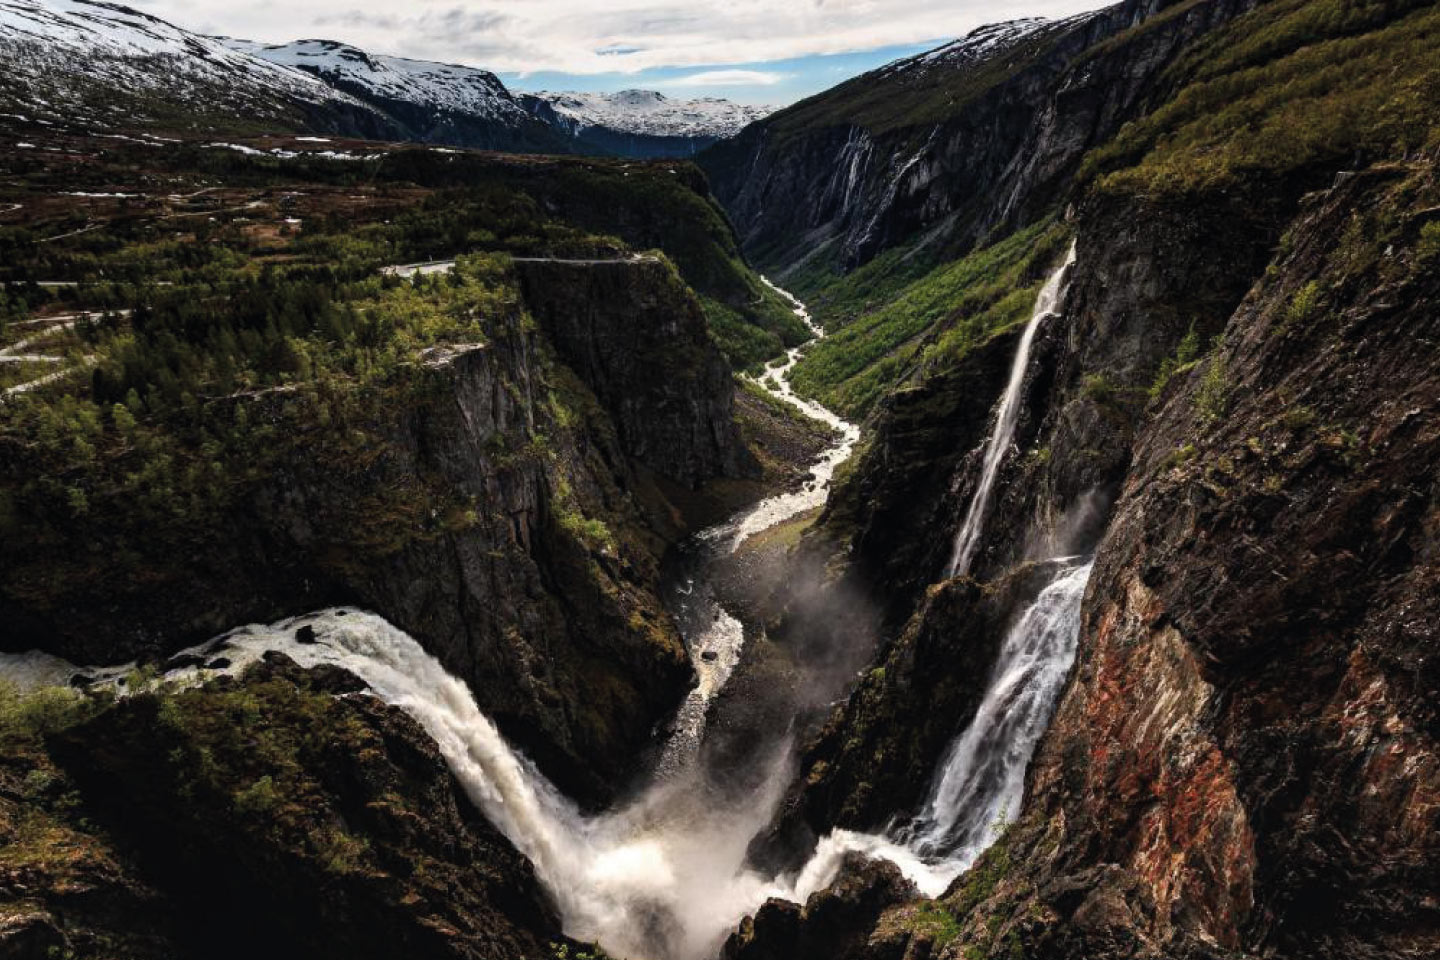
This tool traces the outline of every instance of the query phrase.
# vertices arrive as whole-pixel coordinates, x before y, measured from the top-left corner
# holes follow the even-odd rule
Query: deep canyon
[[[1422,958],[1440,955],[1440,77],[1440,14],[1433,3],[1314,0],[1128,0],[1089,14],[995,25],[769,114],[686,161],[522,156],[328,138],[291,103],[265,131],[175,125],[171,105],[115,135],[9,115],[6,200],[0,455],[0,958],[305,956],[675,960],[1001,960]],[[107,102],[78,84],[75,103]]]

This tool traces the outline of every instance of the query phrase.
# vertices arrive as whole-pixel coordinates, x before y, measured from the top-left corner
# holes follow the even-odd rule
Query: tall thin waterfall
[[[1020,397],[1034,339],[1043,320],[1056,314],[1064,298],[1071,268],[1076,260],[1076,248],[1073,241],[1066,258],[1041,289],[1013,360],[1006,389],[999,403],[994,427],[985,447],[981,476],[956,537],[946,576],[953,577],[968,573],[986,518],[1000,466],[1012,442],[1019,415]]]

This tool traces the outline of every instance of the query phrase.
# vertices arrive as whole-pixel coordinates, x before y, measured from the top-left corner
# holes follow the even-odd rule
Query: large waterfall
[[[785,780],[777,756],[775,776],[766,777],[766,795],[727,806],[706,793],[699,775],[662,779],[629,806],[587,818],[504,739],[492,722],[480,711],[468,686],[448,672],[412,638],[374,614],[332,609],[268,626],[248,626],[225,636],[226,654],[237,670],[269,650],[280,650],[305,667],[326,663],[343,667],[365,680],[377,696],[408,711],[432,735],[463,788],[489,819],[534,865],[537,875],[559,904],[567,933],[579,939],[597,941],[615,956],[694,960],[711,955],[731,928],[770,896],[801,896],[793,885],[745,869],[746,844],[771,816]],[[297,642],[296,631],[305,625],[314,629],[314,642]]]
[[[1006,388],[999,402],[994,426],[985,446],[980,477],[955,540],[947,577],[967,574],[979,543],[1000,466],[1012,442],[1019,416],[1020,400],[1033,342],[1043,320],[1055,315],[1064,298],[1069,273],[1076,260],[1076,249],[1073,241],[1066,259],[1049,278],[1040,291],[1013,360]]]

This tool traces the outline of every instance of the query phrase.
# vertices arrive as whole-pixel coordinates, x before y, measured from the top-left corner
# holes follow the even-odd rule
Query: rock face
[[[612,414],[624,452],[660,475],[692,487],[715,477],[738,477],[757,472],[757,465],[741,441],[734,417],[730,368],[708,334],[699,305],[668,266],[655,260],[608,263],[534,262],[519,264],[527,305],[542,322],[563,361],[575,371]]]
[[[1156,80],[1178,50],[1193,39],[1253,6],[1252,0],[1207,0],[1197,3],[1127,0],[1099,12],[1052,23],[1029,21],[997,38],[988,27],[949,47],[875,71],[757,123],[699,157],[720,200],[730,212],[747,252],[768,270],[778,272],[816,256],[846,271],[899,244],[966,251],[1001,227],[1019,226],[1047,213],[1064,194],[1085,152],[1106,140],[1157,95]]]
[[[811,895],[803,907],[784,900],[769,900],[753,918],[748,918],[728,940],[721,953],[722,960],[785,960],[789,958],[825,957],[834,960],[849,960],[866,956],[869,931],[886,909],[916,898],[917,891],[892,863],[870,860],[853,853],[847,855],[841,865],[838,879],[824,890]]]
[[[553,290],[535,288],[534,323],[516,311],[487,320],[485,343],[448,347],[422,355],[407,390],[368,424],[366,447],[320,458],[304,443],[210,535],[180,580],[155,584],[77,580],[61,612],[11,606],[9,648],[43,647],[78,663],[117,662],[138,655],[160,655],[250,621],[267,621],[327,605],[352,603],[374,610],[411,634],[472,686],[484,711],[569,794],[597,804],[620,789],[655,724],[683,695],[693,673],[674,623],[659,598],[660,556],[686,523],[660,487],[685,492],[709,480],[744,475],[756,470],[733,425],[732,384],[693,298],[668,267],[642,262],[574,269],[532,265],[531,280],[553,279]],[[248,402],[251,419],[275,416],[279,395]],[[337,433],[307,422],[317,449],[333,441]],[[444,491],[444,511],[419,510],[433,490]],[[391,489],[412,492],[398,500],[382,495]]]
[[[1265,262],[1265,243],[1281,215],[1281,201],[1208,205],[1111,198],[1092,201],[1077,212],[1077,256],[1062,317],[1045,320],[1032,348],[1013,445],[1004,453],[972,575],[985,589],[953,584],[931,587],[945,578],[954,538],[979,479],[983,448],[1018,344],[1019,330],[994,337],[947,370],[920,369],[887,399],[873,420],[874,435],[849,478],[833,495],[822,523],[845,543],[852,570],[869,595],[883,600],[886,646],[878,675],[866,679],[804,757],[805,782],[789,814],[803,812],[808,828],[821,833],[834,824],[870,829],[915,809],[929,778],[950,739],[969,719],[1004,629],[1044,585],[1045,560],[1094,549],[1128,471],[1156,372],[1192,328],[1200,338],[1219,331]],[[956,687],[931,690],[942,664]],[[797,823],[792,819],[780,830],[790,846]],[[912,696],[917,682],[929,695]]]
[[[1047,555],[1087,488],[1111,491],[1083,527],[1104,532],[1087,596],[1075,673],[1029,771],[1026,808],[1004,839],[940,901],[959,924],[938,956],[1187,957],[1430,956],[1440,945],[1435,907],[1437,757],[1435,600],[1440,569],[1432,545],[1440,495],[1432,470],[1440,443],[1440,389],[1431,361],[1439,289],[1423,234],[1434,217],[1436,155],[1337,176],[1332,187],[1291,202],[1296,183],[1268,185],[1276,205],[1207,203],[1206,214],[1138,198],[1098,200],[1077,212],[1080,262],[1063,321],[1037,347],[1027,404],[977,570],[987,591],[964,581],[939,584],[813,744],[780,830],[882,825],[888,804],[910,801],[944,746],[930,712],[964,718],[963,676],[988,664],[986,640],[1030,590],[1006,572],[1026,556]],[[1188,327],[1219,335],[1211,352],[1151,392],[1144,386]],[[895,911],[874,926],[865,957],[895,956]],[[899,416],[887,408],[871,458],[884,448]],[[1287,216],[1293,218],[1278,252],[1265,248]],[[952,674],[940,685],[924,665],[944,661]],[[1148,235],[1187,226],[1169,245]]]
[[[221,680],[202,691],[127,699],[80,726],[52,736],[49,748],[77,793],[83,815],[74,849],[94,848],[114,864],[109,874],[72,879],[68,895],[53,863],[37,862],[31,890],[60,879],[55,893],[42,895],[31,934],[0,933],[7,955],[25,956],[25,940],[86,956],[118,937],[128,955],[185,957],[279,955],[391,957],[401,954],[495,960],[544,955],[549,941],[561,939],[554,911],[542,894],[528,863],[460,795],[435,745],[408,715],[365,695],[335,698],[332,694],[362,685],[343,671],[301,671],[275,654],[240,681]],[[55,849],[30,840],[36,854],[59,855]]]
[[[1273,269],[1230,320],[1221,349],[1181,383],[1137,441],[1137,460],[1101,549],[1086,611],[1079,668],[1034,766],[1027,840],[1050,848],[1051,873],[1065,876],[1096,862],[1117,865],[1105,887],[1139,890],[1130,925],[1138,938],[1159,944],[1207,943],[1269,955],[1421,956],[1440,948],[1435,902],[1437,754],[1436,581],[1440,574],[1430,533],[1439,517],[1433,464],[1440,447],[1440,385],[1423,344],[1435,343],[1438,285],[1414,246],[1425,215],[1409,191],[1433,191],[1433,156],[1418,175],[1382,170],[1348,179],[1310,201]],[[1389,259],[1357,260],[1336,240],[1359,210],[1397,228]],[[1291,308],[1297,292],[1313,281],[1332,292],[1326,305],[1300,320]],[[1100,890],[1077,904],[1072,922],[1084,929],[1084,909],[1105,895]]]

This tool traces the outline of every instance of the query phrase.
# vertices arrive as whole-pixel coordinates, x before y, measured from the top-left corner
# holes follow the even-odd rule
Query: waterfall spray
[[[1020,399],[1032,346],[1040,325],[1048,317],[1057,315],[1066,293],[1069,274],[1076,260],[1076,248],[1073,241],[1066,258],[1042,287],[1020,341],[1011,368],[1008,383],[999,403],[994,426],[985,446],[980,478],[954,542],[951,560],[947,569],[947,578],[968,574],[983,528],[1000,466],[1011,444],[1019,417]]]

